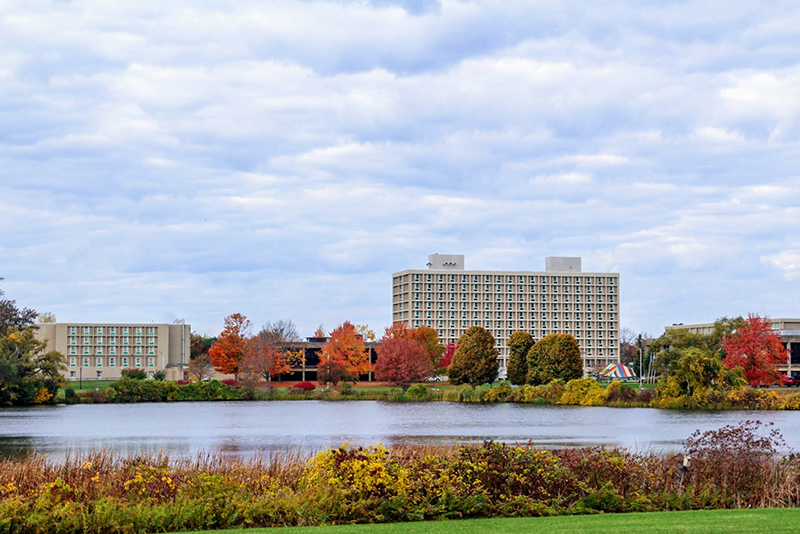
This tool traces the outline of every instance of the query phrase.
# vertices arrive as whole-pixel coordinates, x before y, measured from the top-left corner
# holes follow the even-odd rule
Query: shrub
[[[490,403],[497,402],[504,402],[508,398],[512,391],[509,382],[503,381],[497,386],[491,388],[483,393],[482,398],[482,402]]]
[[[770,475],[774,470],[779,452],[785,447],[785,443],[778,429],[769,429],[773,423],[765,425],[759,421],[748,420],[736,425],[727,425],[719,429],[705,432],[696,431],[686,440],[685,453],[691,460],[689,474],[692,482],[699,488],[712,488],[717,491],[723,491],[733,498],[737,506],[765,506],[765,491],[770,482]]]
[[[80,400],[77,395],[75,391],[72,387],[68,387],[64,390],[65,400],[65,404],[76,404],[80,402]]]
[[[594,378],[572,379],[566,384],[566,388],[558,403],[560,404],[573,405],[596,406],[603,405],[606,399],[606,391]]]
[[[122,378],[127,378],[137,380],[144,380],[147,378],[146,371],[142,369],[136,368],[131,368],[129,369],[123,369],[120,374]]]
[[[164,381],[166,378],[166,371],[164,370],[159,370],[152,373],[152,379],[158,381]]]
[[[559,402],[565,390],[565,384],[563,380],[557,379],[545,385],[534,386],[528,385],[521,386],[512,392],[507,399],[508,401],[522,403],[533,403],[554,404]]]
[[[225,385],[235,387],[239,385],[236,379],[224,379],[220,381],[220,382]]]
[[[413,400],[424,400],[428,398],[428,390],[423,384],[417,383],[411,386],[406,392],[405,395],[408,399]]]
[[[341,382],[339,386],[339,390],[342,395],[347,396],[351,396],[356,393],[356,389],[353,383],[349,382]]]
[[[781,398],[773,391],[746,387],[742,387],[730,391],[727,396],[727,402],[731,405],[735,407],[750,409],[764,409],[768,410],[777,409],[781,404]]]
[[[292,386],[292,388],[301,390],[306,391],[311,391],[315,389],[316,389],[316,387],[313,383],[308,381],[303,381],[305,382],[300,382]]]

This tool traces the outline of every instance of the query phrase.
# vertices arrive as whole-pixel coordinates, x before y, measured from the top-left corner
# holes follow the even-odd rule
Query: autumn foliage
[[[360,375],[368,373],[370,368],[368,354],[364,341],[352,323],[347,321],[332,331],[330,337],[320,351],[319,373],[324,376],[328,376],[329,380],[319,377],[323,381],[330,381],[335,383],[339,381],[356,381]],[[330,370],[329,377],[326,373],[326,370]]]
[[[410,331],[398,332],[399,328],[386,328],[386,333],[381,340],[381,346],[377,349],[378,359],[374,369],[376,379],[392,383],[406,388],[413,383],[423,380],[430,376],[434,370],[434,366],[427,349],[423,342],[408,335]],[[401,337],[395,337],[396,333],[401,333]]]
[[[247,351],[248,334],[251,327],[250,321],[243,314],[235,313],[225,318],[223,330],[209,350],[209,357],[216,370],[220,373],[238,375],[240,371],[241,363]]]
[[[770,385],[782,381],[776,365],[786,362],[787,352],[779,337],[772,329],[770,319],[750,314],[746,321],[746,325],[730,335],[725,337],[723,341],[723,348],[726,355],[723,361],[724,365],[730,369],[741,367],[746,378],[751,386]]]
[[[246,352],[241,367],[244,372],[253,377],[262,378],[266,381],[268,386],[272,377],[278,376],[291,371],[291,367],[287,361],[283,350],[264,337],[260,336],[255,336],[247,341]]]
[[[438,364],[438,369],[447,369],[451,363],[454,355],[458,347],[457,343],[451,342],[444,347],[441,358]]]

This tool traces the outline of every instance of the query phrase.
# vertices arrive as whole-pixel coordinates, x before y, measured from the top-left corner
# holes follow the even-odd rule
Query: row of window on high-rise
[[[93,338],[89,336],[80,338],[77,336],[69,336],[68,337],[68,345],[77,345],[79,338],[84,346],[93,344],[100,345],[114,345],[118,344],[117,340],[121,340],[119,344],[125,345],[133,344],[138,345],[143,345],[144,337],[134,337],[134,342],[130,343],[131,337],[127,336],[123,336],[118,338],[110,335],[106,337],[98,336]],[[147,345],[155,345],[157,342],[157,337],[147,337]]]
[[[470,284],[449,284],[413,283],[410,289],[404,286],[394,293],[408,292],[409,290],[418,291],[455,293],[460,292],[465,293],[469,292],[476,293],[533,293],[550,294],[565,293],[588,294],[596,293],[601,294],[605,293],[612,294],[616,292],[615,286],[562,286],[510,285]],[[541,291],[536,291],[538,287]]]
[[[138,326],[134,327],[128,326],[69,326],[69,335],[76,336],[81,332],[85,336],[95,335],[99,336],[106,335],[130,335],[132,334],[141,336],[146,331],[148,335],[153,336],[157,334],[157,327],[152,326],[146,327]]]
[[[117,367],[117,359],[114,357],[110,357],[106,363],[103,358],[95,358],[95,367]],[[133,358],[134,367],[142,367],[143,362],[143,358],[139,357]],[[85,356],[82,360],[82,367],[91,367],[91,358]],[[127,357],[121,357],[121,367],[130,367],[130,359]],[[72,356],[69,360],[69,367],[77,367],[78,363],[78,358]],[[155,357],[147,357],[147,367],[155,367]]]
[[[411,282],[461,283],[508,284],[525,284],[602,285],[616,285],[618,277],[612,276],[551,275],[494,274],[472,274],[412,273],[408,275],[401,275],[394,278],[394,284],[406,282],[406,277],[410,276]]]
[[[93,353],[98,355],[107,354],[114,355],[119,354],[126,355],[133,354],[140,355],[144,354],[142,347],[135,347],[131,348],[127,347],[121,347],[118,353],[118,348],[113,346],[111,347],[96,347],[94,348],[86,346],[81,351],[76,347],[69,347],[68,351],[69,355],[76,355],[82,352],[82,354],[89,355]],[[155,355],[158,350],[153,347],[147,347],[147,355]]]

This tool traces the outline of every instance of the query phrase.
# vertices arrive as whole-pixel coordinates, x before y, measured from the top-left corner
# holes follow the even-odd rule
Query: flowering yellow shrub
[[[603,405],[606,400],[607,392],[594,378],[572,379],[567,383],[566,388],[558,404],[570,405],[599,406]]]
[[[301,487],[336,488],[352,496],[364,496],[369,495],[383,497],[395,496],[403,493],[407,484],[408,474],[407,469],[391,457],[389,450],[381,444],[375,446],[351,448],[346,444],[337,449],[329,449],[318,454],[308,462],[307,469],[301,481]]]

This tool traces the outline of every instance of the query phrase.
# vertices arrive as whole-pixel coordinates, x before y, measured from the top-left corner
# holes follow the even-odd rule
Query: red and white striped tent
[[[636,373],[629,367],[621,363],[610,364],[603,369],[600,373],[600,376],[607,378],[620,378],[627,379],[636,377]]]

